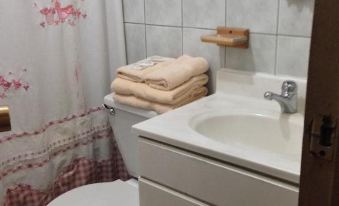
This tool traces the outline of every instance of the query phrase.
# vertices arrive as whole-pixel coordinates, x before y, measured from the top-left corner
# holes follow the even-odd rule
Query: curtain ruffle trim
[[[0,144],[10,141],[12,141],[18,138],[30,137],[34,137],[35,136],[43,133],[52,126],[65,123],[78,118],[84,117],[91,114],[92,113],[98,112],[103,110],[105,109],[101,106],[99,107],[97,107],[89,109],[89,110],[79,114],[74,114],[70,115],[58,120],[54,120],[49,122],[43,126],[43,127],[38,130],[30,132],[25,132],[14,134],[8,135],[10,136],[0,137]]]
[[[66,167],[62,173],[56,179],[53,184],[47,189],[43,190],[35,189],[32,185],[19,184],[8,188],[6,193],[4,206],[44,206],[60,195],[75,188],[89,184],[101,182],[109,182],[118,179],[126,180],[130,178],[121,157],[120,153],[115,155],[110,159],[102,161],[91,160],[84,158],[74,160],[70,165]]]

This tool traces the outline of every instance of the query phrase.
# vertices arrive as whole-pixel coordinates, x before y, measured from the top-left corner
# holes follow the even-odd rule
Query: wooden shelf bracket
[[[222,46],[239,48],[243,48],[245,49],[249,47],[249,29],[236,28],[218,27],[217,30],[217,34],[207,35],[202,36],[201,39],[202,42],[211,43],[218,44],[216,45]]]

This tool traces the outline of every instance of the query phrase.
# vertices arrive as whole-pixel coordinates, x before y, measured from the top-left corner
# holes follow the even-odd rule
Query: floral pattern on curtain
[[[79,0],[71,3],[73,3],[74,4],[62,5],[62,1],[58,0],[52,0],[50,5],[48,5],[44,7],[40,7],[38,3],[36,2],[34,3],[34,7],[36,7],[44,18],[40,24],[43,28],[44,27],[52,25],[58,26],[57,25],[66,23],[70,25],[75,26],[78,20],[82,18],[86,18],[87,16],[86,12],[82,10],[81,6],[79,7],[76,6],[75,3],[80,4],[86,0]]]
[[[29,83],[24,80],[24,75],[27,71],[27,69],[23,69],[17,73],[9,72],[7,73],[9,74],[1,75],[0,76],[0,99],[4,99],[10,94],[23,89],[26,91],[28,91],[29,87]]]
[[[43,206],[61,194],[79,186],[99,182],[112,181],[119,178],[125,179],[129,177],[127,173],[113,136],[107,113],[102,107],[103,97],[110,92],[109,86],[115,72],[111,69],[125,64],[125,53],[121,1],[102,0],[98,1],[86,0],[0,0],[0,105],[9,106],[12,126],[12,132],[0,133],[0,205],[11,206]]]

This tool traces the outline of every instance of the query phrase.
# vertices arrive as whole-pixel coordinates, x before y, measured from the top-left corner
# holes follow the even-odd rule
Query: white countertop
[[[233,113],[249,112],[268,113],[278,118],[282,115],[279,106],[276,102],[264,100],[263,97],[264,92],[269,90],[279,92],[282,81],[288,79],[296,80],[299,86],[299,100],[300,104],[299,109],[300,113],[294,114],[287,117],[292,121],[296,121],[303,125],[303,109],[306,90],[306,81],[301,79],[297,79],[282,77],[278,78],[271,75],[236,72],[224,69],[219,72],[217,84],[217,93],[175,110],[153,118],[133,126],[133,131],[139,135],[145,137],[213,158],[242,167],[297,184],[299,183],[301,156],[301,143],[300,146],[300,154],[289,156],[253,148],[246,149],[235,147],[231,145],[223,144],[200,134],[192,128],[192,119],[200,114]],[[302,138],[302,134],[301,136],[296,138]]]

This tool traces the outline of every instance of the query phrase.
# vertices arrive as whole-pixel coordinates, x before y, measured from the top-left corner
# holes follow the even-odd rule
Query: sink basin
[[[191,120],[191,125],[194,130],[204,136],[220,143],[230,145],[228,146],[236,147],[245,151],[249,149],[253,150],[261,150],[264,152],[276,153],[281,155],[299,158],[301,154],[301,150],[303,129],[302,121],[297,121],[297,118],[291,118],[287,115],[282,115],[278,114],[272,115],[252,113],[234,114],[212,114],[211,113],[198,115]]]
[[[269,90],[276,92],[281,91],[281,84],[287,78],[264,74],[241,72],[232,70],[220,69],[217,75],[216,93],[200,100],[159,116],[137,125],[133,126],[134,131],[140,136],[159,142],[189,151],[243,168],[293,183],[299,185],[304,118],[304,111],[306,91],[306,80],[290,78],[298,83],[298,113],[292,114],[282,114],[280,105],[274,101],[268,101],[263,98],[263,94]]]

